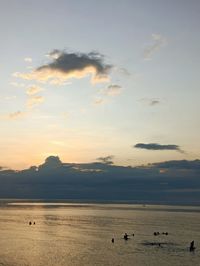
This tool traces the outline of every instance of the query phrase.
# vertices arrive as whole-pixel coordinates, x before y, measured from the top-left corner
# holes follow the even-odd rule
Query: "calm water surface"
[[[75,266],[114,265],[124,266],[128,265],[145,266],[163,266],[167,265],[171,266],[182,265],[180,266],[200,265],[200,207],[180,207],[158,206],[148,205],[144,206],[140,205],[94,204],[65,204],[57,203],[53,204],[41,203],[27,203],[6,204],[1,204],[0,211],[0,266],[43,266],[47,265],[56,266]],[[193,239],[197,248],[194,252],[189,252],[188,248],[189,244]],[[168,232],[168,236],[164,235],[154,236],[153,231]],[[130,238],[127,242],[122,238],[125,232],[130,233]],[[162,242],[161,247],[150,244]],[[29,221],[36,221],[35,225],[29,225]],[[115,244],[111,243],[111,237],[115,237]],[[134,232],[135,236],[131,236]]]

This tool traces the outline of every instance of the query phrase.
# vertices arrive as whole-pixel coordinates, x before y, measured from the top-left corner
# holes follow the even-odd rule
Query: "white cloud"
[[[31,57],[27,57],[23,59],[25,60],[23,61],[30,63],[32,62],[32,58]]]
[[[25,84],[24,83],[12,82],[9,84],[15,87],[19,87],[21,88],[25,87]]]

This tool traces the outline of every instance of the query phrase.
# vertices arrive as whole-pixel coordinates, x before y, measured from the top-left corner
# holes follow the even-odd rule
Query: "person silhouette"
[[[128,240],[128,234],[126,232],[124,235],[124,240]]]
[[[195,250],[194,243],[194,239],[190,244],[190,252]]]

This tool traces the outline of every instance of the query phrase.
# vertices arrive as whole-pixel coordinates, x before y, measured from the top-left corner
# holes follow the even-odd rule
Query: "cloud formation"
[[[158,100],[151,100],[150,103],[151,107],[152,106],[159,104],[161,102]]]
[[[156,143],[147,143],[149,144],[141,143],[137,143],[137,144],[133,146],[136,148],[150,150],[172,150],[180,152],[183,152],[178,145],[171,144],[165,145],[160,144]]]
[[[44,97],[42,96],[32,96],[30,97],[29,97],[26,104],[28,108],[31,108],[40,104],[44,102]]]
[[[143,54],[145,60],[150,60],[155,52],[156,52],[167,43],[165,38],[162,35],[158,34],[152,34],[152,37],[153,43],[146,47]]]
[[[15,77],[20,78],[27,80],[36,80],[42,82],[46,82],[60,84],[65,83],[68,79],[75,78],[79,79],[89,75],[91,75],[91,81],[92,83],[109,81],[109,73],[111,70],[112,66],[104,63],[104,56],[96,52],[92,52],[87,54],[85,53],[68,53],[64,51],[54,50],[49,55],[52,61],[50,63],[43,65],[28,73],[21,73],[17,72],[13,74]]]
[[[135,167],[121,166],[112,164],[112,160],[113,156],[100,157],[100,162],[96,162],[83,164],[71,163],[64,163],[56,156],[51,156],[46,159],[44,163],[38,166],[32,166],[28,169],[24,169],[20,171],[11,170],[0,167],[0,198],[51,199],[65,199],[67,194],[68,199],[97,200],[121,201],[122,200],[129,201],[152,203],[192,204],[194,203],[199,205],[200,201],[200,160],[190,161],[185,160],[181,161],[168,161]]]
[[[9,84],[12,85],[12,86],[21,88],[25,87],[25,84],[24,83],[12,82]]]
[[[144,98],[140,99],[140,101],[146,104],[146,105],[153,106],[157,105],[161,103],[160,99],[156,98]]]
[[[36,94],[41,91],[44,90],[40,87],[35,85],[28,87],[26,92],[28,95],[32,95]]]
[[[109,85],[106,89],[103,90],[103,94],[107,95],[108,96],[114,96],[119,95],[122,91],[122,87],[118,85],[114,84]]]
[[[131,74],[126,68],[122,67],[115,67],[115,71],[119,73],[117,74],[120,74],[126,77],[130,77],[131,75]]]
[[[95,105],[103,105],[106,101],[106,100],[102,98],[98,98],[94,100],[93,103]]]
[[[1,115],[0,114],[0,119],[7,120],[15,120],[23,117],[27,114],[25,112],[19,111],[15,111],[17,112],[12,112],[7,114]]]
[[[113,155],[109,155],[111,156],[101,157],[100,157],[96,159],[102,163],[109,165],[113,164],[113,161],[112,161],[114,157]]]
[[[167,169],[179,169],[183,170],[187,169],[194,170],[200,170],[200,160],[197,159],[192,161],[184,160],[174,160],[162,162],[152,164],[153,167],[157,167]]]

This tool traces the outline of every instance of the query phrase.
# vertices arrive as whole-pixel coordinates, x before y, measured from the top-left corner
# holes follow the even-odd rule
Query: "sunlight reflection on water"
[[[5,205],[0,208],[0,265],[9,266],[31,266],[56,265],[60,266],[99,265],[136,265],[141,266],[146,265],[150,266],[161,265],[180,265],[184,266],[193,265],[198,265],[200,258],[200,253],[198,249],[193,253],[188,251],[189,244],[193,239],[197,248],[200,244],[200,233],[199,229],[200,219],[199,207],[156,206],[152,206],[112,204],[98,204],[48,203],[34,203],[28,204],[25,202]],[[152,235],[154,231],[165,232],[169,232],[168,236],[161,234],[157,236]],[[126,241],[122,238],[125,231],[130,235],[130,239]],[[29,225],[29,221],[36,221],[35,225]],[[115,244],[111,243],[111,237],[115,237]],[[159,248],[160,241],[162,243]]]

